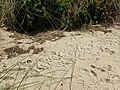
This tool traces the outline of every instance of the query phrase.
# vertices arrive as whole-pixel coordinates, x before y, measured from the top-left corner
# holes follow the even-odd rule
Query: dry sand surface
[[[60,38],[56,36],[50,40],[48,39],[43,43],[39,42],[39,37],[37,41],[36,41],[30,37],[25,37],[24,35],[20,36],[15,36],[15,34],[11,32],[8,32],[4,30],[0,29],[0,90],[120,90],[120,27],[118,26],[113,27],[109,28],[112,32],[105,33],[101,31],[87,32],[78,32],[80,31],[72,32],[64,32],[64,37]],[[8,88],[13,88],[11,89]]]

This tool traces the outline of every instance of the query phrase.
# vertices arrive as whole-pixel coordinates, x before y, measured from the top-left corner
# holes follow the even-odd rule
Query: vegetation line
[[[38,0],[32,1],[34,0],[2,0],[0,3],[0,17],[1,25],[4,24],[10,28],[14,29],[16,31],[23,33],[29,33],[46,31],[50,29],[50,30],[53,29],[53,30],[61,28],[61,29],[65,29],[63,28],[67,27],[66,30],[71,30],[76,29],[81,27],[85,27],[92,24],[104,24],[108,25],[113,23],[117,19],[119,19],[120,11],[120,4],[119,0],[41,0],[43,1]]]

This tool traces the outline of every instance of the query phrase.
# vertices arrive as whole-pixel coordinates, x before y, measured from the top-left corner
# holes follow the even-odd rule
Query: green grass
[[[46,31],[50,29],[63,29],[65,28],[70,30],[71,29],[73,30],[89,24],[94,24],[109,23],[113,23],[117,16],[119,16],[120,12],[120,3],[119,5],[120,0],[33,0],[3,0],[1,1],[0,2],[0,12],[1,22],[6,24],[6,25],[19,32],[30,33],[37,31]]]

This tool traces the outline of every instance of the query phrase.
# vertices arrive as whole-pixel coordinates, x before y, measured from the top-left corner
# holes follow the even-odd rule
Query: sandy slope
[[[20,90],[120,90],[120,27],[116,26],[115,28],[111,28],[109,29],[113,31],[109,33],[104,34],[106,33],[99,31],[92,32],[94,33],[88,32],[64,32],[65,37],[62,38],[53,42],[48,40],[42,44],[38,42],[33,42],[33,40],[27,38],[17,39],[8,37],[14,34],[13,33],[7,32],[1,29],[0,32],[0,86],[4,88],[13,85],[14,88]]]

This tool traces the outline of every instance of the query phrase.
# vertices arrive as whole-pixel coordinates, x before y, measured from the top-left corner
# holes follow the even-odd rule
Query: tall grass
[[[120,0],[3,0],[1,1],[0,2],[0,12],[1,22],[5,23],[7,26],[11,27],[15,30],[19,32],[28,32],[41,31],[45,31],[49,29],[65,29],[63,28],[70,29],[75,29],[80,27],[85,24],[111,23],[115,20],[118,15],[119,17],[120,9]]]
[[[13,26],[14,20],[12,19],[16,18],[12,16],[14,16],[13,13],[15,6],[14,8],[15,4],[14,0],[1,0],[0,3],[0,24],[4,24],[3,23],[7,25]]]

